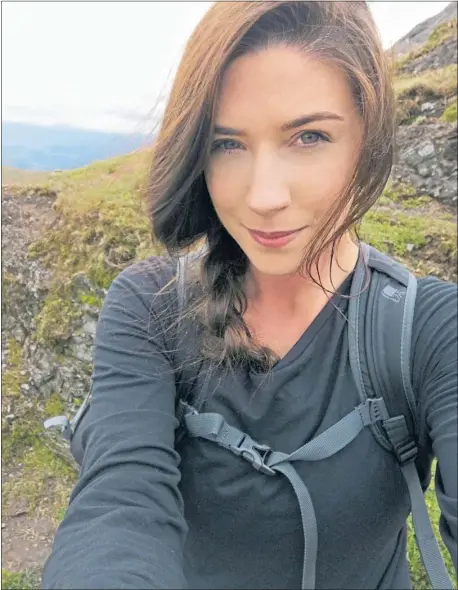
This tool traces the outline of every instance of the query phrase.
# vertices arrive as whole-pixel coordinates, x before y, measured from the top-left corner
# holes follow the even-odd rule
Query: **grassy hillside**
[[[49,173],[47,172],[43,172],[24,170],[7,166],[2,166],[2,186],[15,185],[20,185],[43,182],[47,180]]]

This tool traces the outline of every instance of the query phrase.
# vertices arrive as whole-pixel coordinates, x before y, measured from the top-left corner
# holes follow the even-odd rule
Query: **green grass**
[[[40,575],[36,572],[12,572],[2,568],[2,573],[1,586],[2,590],[39,590],[40,586]]]
[[[443,97],[456,93],[457,83],[457,64],[452,64],[441,68],[426,70],[416,75],[404,75],[397,77],[394,81],[394,88],[398,99],[415,96],[421,96],[425,98],[436,97]]]
[[[379,250],[400,256],[407,254],[409,250],[408,245],[412,245],[417,250],[423,248],[432,240],[436,239],[440,242],[439,250],[448,255],[456,253],[456,224],[452,221],[441,219],[435,219],[419,216],[410,216],[400,211],[384,211],[375,209],[368,212],[362,221],[360,234],[363,239]]]
[[[26,383],[27,379],[25,375],[21,375],[23,354],[22,347],[13,337],[8,340],[8,367],[2,373],[1,381],[2,385],[2,398],[13,398],[21,396],[21,385]]]
[[[59,217],[58,223],[30,248],[31,256],[40,259],[45,265],[56,270],[56,286],[68,285],[72,276],[82,271],[95,286],[107,288],[118,273],[126,266],[136,260],[152,254],[150,224],[144,213],[141,199],[146,178],[149,152],[144,151],[102,162],[98,162],[84,168],[62,173],[50,179],[46,185],[47,189],[58,194],[54,207]]]
[[[455,123],[457,120],[457,99],[455,98],[446,108],[443,113],[441,118],[444,122]]]
[[[382,205],[389,206],[395,204],[402,206],[403,209],[415,209],[429,204],[434,200],[427,195],[418,195],[416,189],[411,185],[405,183],[401,183],[394,186],[390,184],[386,187],[378,201],[378,205]]]

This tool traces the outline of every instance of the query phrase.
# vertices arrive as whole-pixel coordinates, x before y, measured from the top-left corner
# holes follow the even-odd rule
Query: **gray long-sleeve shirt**
[[[111,286],[101,311],[94,348],[93,400],[84,434],[85,455],[81,474],[43,573],[43,588],[299,588],[302,574],[303,539],[299,507],[292,488],[285,477],[270,477],[254,470],[249,463],[207,440],[186,438],[175,447],[175,381],[172,364],[173,330],[166,330],[166,312],[172,312],[177,300],[170,294],[156,294],[174,275],[174,266],[164,259],[155,258],[154,271],[141,262],[121,273]],[[312,497],[318,526],[317,588],[392,589],[410,588],[406,549],[406,520],[410,510],[407,488],[393,456],[379,446],[368,428],[342,451],[326,460],[294,465]],[[335,296],[266,379],[264,374],[243,369],[230,375],[209,374],[204,365],[195,385],[207,399],[205,410],[221,413],[228,422],[280,452],[292,452],[351,412],[360,402],[349,365],[345,315],[347,300]],[[457,286],[428,277],[419,281],[412,345],[412,381],[418,400],[422,429],[421,450],[426,473],[433,452],[438,459],[436,491],[441,511],[441,534],[457,568]],[[340,289],[349,294],[351,275]]]

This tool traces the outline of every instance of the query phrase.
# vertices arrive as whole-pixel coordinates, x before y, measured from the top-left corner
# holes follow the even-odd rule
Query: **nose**
[[[264,158],[258,160],[253,166],[247,198],[248,207],[254,212],[260,215],[266,216],[270,214],[286,208],[290,205],[290,194],[287,181],[284,176],[280,162],[275,162],[273,158]]]

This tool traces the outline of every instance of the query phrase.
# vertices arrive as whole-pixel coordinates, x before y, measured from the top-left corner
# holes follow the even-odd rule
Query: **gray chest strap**
[[[315,589],[316,565],[318,538],[316,516],[311,498],[306,486],[297,473],[293,465],[294,461],[315,461],[324,459],[333,455],[349,444],[367,426],[389,418],[383,398],[367,400],[330,428],[291,454],[273,451],[266,445],[259,444],[244,433],[228,424],[220,414],[212,413],[199,414],[195,411],[185,414],[184,421],[188,435],[206,439],[215,443],[250,462],[254,468],[267,475],[283,474],[291,483],[299,503],[303,530],[304,548],[302,582],[301,588],[309,590]]]

